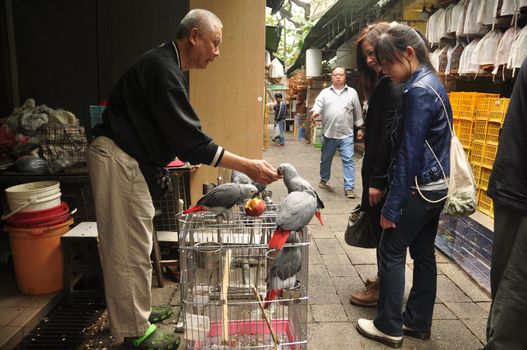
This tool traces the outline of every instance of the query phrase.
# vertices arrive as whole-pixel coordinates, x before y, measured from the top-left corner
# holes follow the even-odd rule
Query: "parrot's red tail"
[[[290,231],[285,231],[278,227],[273,234],[269,242],[269,248],[272,249],[281,250],[288,238]]]
[[[275,289],[270,289],[272,290],[268,290],[265,299],[265,303],[264,308],[266,308],[266,309],[271,305],[271,301],[275,299],[277,294],[277,290]]]
[[[184,211],[183,214],[187,214],[195,212],[205,211],[207,210],[206,208],[202,206],[196,205]]]
[[[315,215],[319,221],[322,226],[323,224],[323,220],[322,218],[321,213],[318,209],[316,212],[315,210]]]

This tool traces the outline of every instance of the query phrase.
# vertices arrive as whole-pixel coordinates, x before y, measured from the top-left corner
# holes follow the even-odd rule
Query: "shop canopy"
[[[319,20],[313,27],[304,40],[303,46],[295,62],[287,71],[288,77],[296,70],[305,64],[306,51],[311,48],[321,49],[323,59],[328,59],[335,56],[335,50],[359,31],[363,27],[368,23],[376,20],[376,14],[382,5],[383,8],[392,5],[396,0],[340,0],[333,5]]]

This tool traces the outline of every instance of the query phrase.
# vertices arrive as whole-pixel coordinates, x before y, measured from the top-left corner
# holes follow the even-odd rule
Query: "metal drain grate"
[[[38,324],[33,331],[26,336],[16,349],[22,350],[27,349],[75,349],[83,340],[85,336],[83,331],[97,320],[105,309],[102,305],[93,303],[78,303],[70,306],[60,305]]]

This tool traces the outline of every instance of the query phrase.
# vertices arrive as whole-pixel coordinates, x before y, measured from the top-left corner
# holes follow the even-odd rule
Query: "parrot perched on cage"
[[[183,214],[187,214],[202,211],[209,211],[219,216],[225,214],[229,219],[232,215],[231,208],[237,204],[242,204],[245,200],[254,196],[258,191],[254,185],[250,184],[225,183],[217,186],[211,190],[201,198],[198,201],[196,205],[184,211]]]
[[[298,172],[294,166],[288,163],[282,163],[278,168],[278,173],[282,175],[284,183],[288,189],[288,193],[295,191],[304,191],[308,190],[313,192],[315,194],[317,202],[317,209],[315,215],[321,224],[323,226],[323,222],[320,210],[324,209],[324,205],[322,201],[310,183],[306,180],[299,176]]]
[[[276,223],[277,227],[269,241],[269,247],[272,249],[276,249],[280,250],[286,242],[291,231],[299,231],[308,224],[315,214],[317,207],[317,202],[315,192],[308,190],[300,192],[296,191],[289,193],[279,207],[276,218]]]
[[[255,186],[258,190],[258,194],[265,190],[266,186],[265,184],[258,183],[252,180],[244,173],[237,171],[233,170],[235,171],[232,171],[231,180],[233,183],[244,184],[251,184]]]
[[[266,279],[267,283],[267,293],[265,299],[266,302],[264,307],[267,308],[270,306],[270,302],[280,295],[284,289],[293,289],[297,284],[297,274],[301,268],[301,259],[302,257],[301,246],[294,246],[290,247],[286,246],[281,250],[276,258],[273,266],[272,266]],[[289,236],[286,243],[295,244],[300,242],[300,238],[298,232],[292,232]]]

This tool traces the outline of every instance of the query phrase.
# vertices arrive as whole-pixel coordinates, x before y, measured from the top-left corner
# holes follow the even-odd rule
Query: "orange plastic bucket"
[[[73,218],[63,223],[56,225],[46,227],[32,228],[22,228],[6,226],[4,228],[9,234],[17,284],[20,291],[25,294],[36,295],[40,295],[47,294],[59,291],[63,289],[63,275],[64,267],[63,254],[60,243],[61,236],[70,230],[70,227],[73,223]]]

